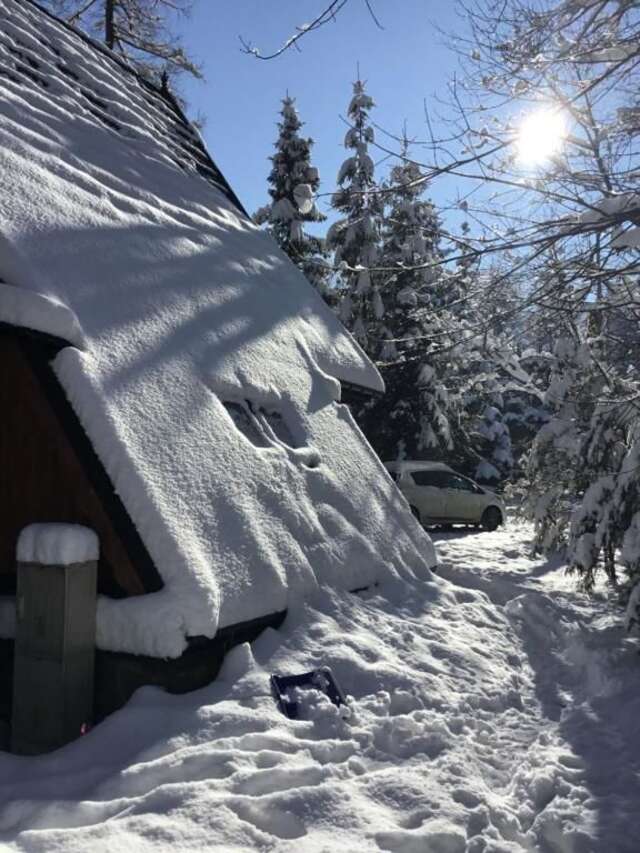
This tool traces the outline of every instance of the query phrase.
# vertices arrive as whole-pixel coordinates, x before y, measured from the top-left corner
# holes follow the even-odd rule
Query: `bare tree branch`
[[[305,36],[336,20],[337,16],[350,0],[332,0],[313,21],[296,27],[296,32],[291,36],[276,50],[265,55],[249,41],[243,37],[239,36],[242,52],[262,60],[273,60],[292,48],[299,49],[299,41]],[[378,29],[384,29],[373,8],[372,0],[364,0],[368,12]]]

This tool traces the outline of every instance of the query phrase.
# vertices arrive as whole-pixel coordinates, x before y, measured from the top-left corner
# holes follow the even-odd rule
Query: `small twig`
[[[309,24],[297,26],[295,34],[289,37],[280,48],[269,54],[262,54],[258,48],[253,47],[252,43],[241,36],[238,37],[241,44],[243,52],[262,60],[270,60],[276,58],[284,53],[292,47],[299,51],[300,47],[298,43],[305,35],[320,28],[326,24],[335,21],[338,14],[350,0],[332,0],[318,16]],[[374,23],[380,30],[385,29],[373,8],[372,0],[364,0],[367,10]]]

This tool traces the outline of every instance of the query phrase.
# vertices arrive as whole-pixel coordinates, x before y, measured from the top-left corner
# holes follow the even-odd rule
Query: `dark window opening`
[[[257,416],[265,421],[279,440],[290,447],[295,448],[301,446],[295,440],[287,423],[279,412],[271,410],[258,409],[256,412]]]
[[[224,401],[224,405],[234,424],[239,431],[253,444],[258,447],[268,447],[269,443],[264,433],[260,430],[248,405],[243,403],[229,402]]]
[[[246,399],[241,402],[224,401],[224,405],[235,425],[256,447],[268,447],[281,443],[290,448],[298,448],[302,446],[295,439],[288,425],[279,411],[255,405]]]

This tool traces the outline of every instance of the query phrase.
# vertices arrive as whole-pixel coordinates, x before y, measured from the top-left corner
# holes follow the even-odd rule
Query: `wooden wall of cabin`
[[[99,537],[101,550],[98,573],[98,592],[114,596],[142,594],[146,591],[136,568],[102,501],[91,483],[78,453],[31,366],[21,339],[13,334],[0,334],[0,593],[15,590],[15,553],[17,537],[23,527],[32,522],[62,522],[83,524],[95,530]]]

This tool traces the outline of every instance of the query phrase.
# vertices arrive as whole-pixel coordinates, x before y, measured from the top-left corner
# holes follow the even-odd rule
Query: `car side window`
[[[476,490],[473,484],[469,481],[459,476],[455,475],[449,475],[448,487],[454,489],[471,492],[475,492]]]
[[[411,477],[416,485],[423,486],[428,486],[442,488],[448,486],[447,481],[446,472],[440,471],[433,471],[424,470],[420,471],[411,471]]]

